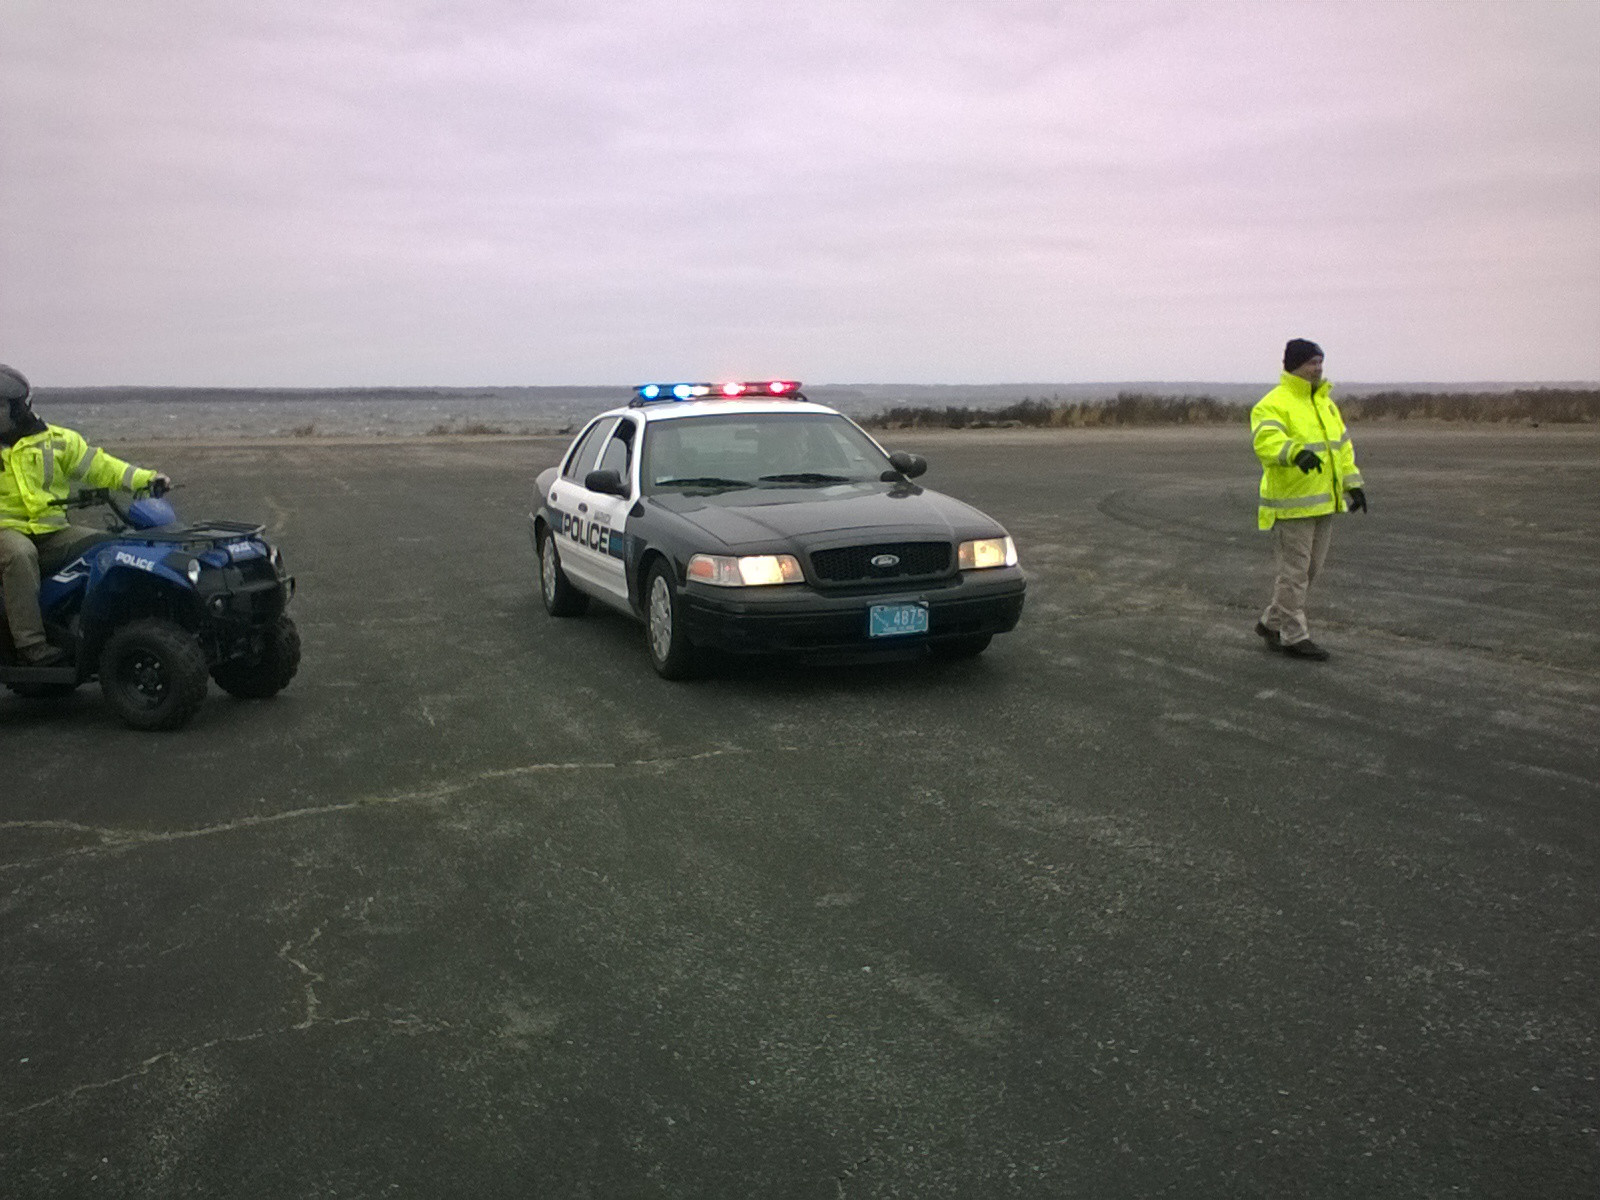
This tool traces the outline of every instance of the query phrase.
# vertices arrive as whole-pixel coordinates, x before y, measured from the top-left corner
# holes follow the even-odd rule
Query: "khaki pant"
[[[1316,517],[1280,519],[1274,523],[1277,574],[1271,601],[1260,619],[1264,626],[1279,633],[1282,643],[1286,645],[1308,640],[1310,636],[1304,611],[1309,587],[1321,570],[1329,547],[1333,518],[1330,514]]]
[[[52,564],[70,561],[78,547],[106,539],[103,531],[70,525],[46,534],[31,535],[7,528],[0,528],[0,588],[4,594],[5,615],[17,651],[25,657],[29,651],[44,645],[46,638],[39,602],[41,554]]]

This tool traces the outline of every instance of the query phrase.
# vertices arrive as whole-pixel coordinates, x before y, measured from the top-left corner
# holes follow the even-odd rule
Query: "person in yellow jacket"
[[[57,561],[69,560],[78,548],[106,537],[99,531],[70,524],[59,502],[66,499],[73,484],[138,491],[159,482],[162,487],[171,485],[167,477],[154,470],[135,467],[91,446],[75,431],[46,423],[32,411],[29,382],[19,371],[0,363],[0,588],[4,594],[5,614],[18,655],[27,665],[48,666],[66,661],[62,651],[48,644],[39,605],[40,552]]]
[[[1251,409],[1253,448],[1263,468],[1258,511],[1258,528],[1274,531],[1277,574],[1271,601],[1254,628],[1270,648],[1298,658],[1324,662],[1330,654],[1311,640],[1304,609],[1309,586],[1321,570],[1328,550],[1334,513],[1367,510],[1363,481],[1343,419],[1331,397],[1331,385],[1323,379],[1324,352],[1314,342],[1297,338],[1286,343],[1280,382]]]

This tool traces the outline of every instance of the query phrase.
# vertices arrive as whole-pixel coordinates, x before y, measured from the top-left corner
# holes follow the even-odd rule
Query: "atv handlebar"
[[[100,488],[85,488],[63,499],[49,501],[51,506],[66,509],[76,509],[110,505],[117,508],[117,494],[120,489]],[[147,487],[133,490],[132,494],[135,499],[145,495],[158,499],[183,484],[163,484],[159,479]]]
[[[109,501],[111,488],[86,488],[61,499],[49,501],[50,506],[65,509],[87,508],[102,505]]]

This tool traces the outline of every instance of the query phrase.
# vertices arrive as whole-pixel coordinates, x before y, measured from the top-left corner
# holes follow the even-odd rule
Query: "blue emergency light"
[[[761,381],[739,381],[720,383],[649,383],[635,386],[635,406],[651,403],[694,400],[713,396],[727,399],[748,398],[799,398],[800,381],[790,380],[765,380]]]

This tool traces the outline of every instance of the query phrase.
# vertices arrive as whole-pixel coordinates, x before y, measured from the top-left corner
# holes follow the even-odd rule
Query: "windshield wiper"
[[[761,476],[758,481],[765,482],[809,484],[844,483],[853,481],[852,477],[814,472],[795,472]]]
[[[672,478],[656,481],[652,486],[656,488],[669,487],[692,487],[726,489],[738,489],[749,488],[753,486],[749,481],[709,476]]]

